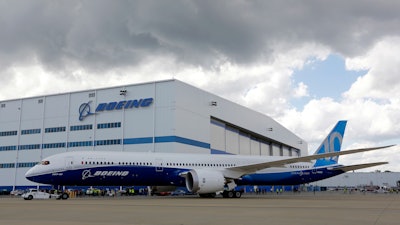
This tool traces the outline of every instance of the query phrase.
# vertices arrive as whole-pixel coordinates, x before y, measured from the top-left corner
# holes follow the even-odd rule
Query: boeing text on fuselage
[[[86,170],[85,169],[82,173],[82,180],[85,180],[89,178],[94,178],[98,176],[104,176],[102,177],[111,176],[117,176],[124,177],[129,175],[129,171],[104,171],[100,170],[96,171],[92,176],[92,173],[90,169]]]

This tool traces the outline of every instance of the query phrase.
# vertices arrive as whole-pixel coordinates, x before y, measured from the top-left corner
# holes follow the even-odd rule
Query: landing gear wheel
[[[239,198],[241,197],[242,193],[241,191],[237,191],[231,190],[233,191],[224,191],[222,194],[223,198]]]
[[[235,199],[236,198],[240,198],[242,194],[240,191],[235,191],[234,194]]]
[[[61,195],[61,199],[64,200],[68,199],[69,197],[70,196],[66,193],[64,193]]]

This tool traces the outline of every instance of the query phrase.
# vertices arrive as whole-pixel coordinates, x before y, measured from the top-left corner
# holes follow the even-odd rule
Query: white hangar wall
[[[314,186],[337,187],[355,187],[374,186],[378,186],[397,187],[400,183],[400,172],[348,172],[343,174],[316,182],[309,183]]]
[[[52,95],[34,97],[14,100],[0,101],[0,187],[15,187],[35,185],[24,178],[25,172],[44,157],[62,152],[87,150],[94,151],[134,151],[175,152],[216,154],[227,153],[231,154],[254,155],[294,156],[307,154],[307,143],[269,117],[177,80],[167,80],[146,83]]]
[[[294,156],[307,154],[307,143],[303,140],[269,117],[212,94],[203,91],[183,83],[178,83],[179,88],[181,89],[180,93],[186,93],[176,96],[178,106],[177,109],[193,114],[197,114],[197,119],[202,122],[198,123],[204,134],[206,139],[210,140],[211,149],[228,153],[250,155],[273,155]],[[184,120],[180,120],[183,128],[186,125]],[[187,129],[181,129],[182,132]]]

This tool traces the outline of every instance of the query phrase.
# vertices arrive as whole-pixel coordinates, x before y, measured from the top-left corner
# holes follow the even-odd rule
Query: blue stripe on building
[[[158,143],[175,142],[185,144],[209,149],[210,148],[210,144],[208,143],[198,141],[190,139],[177,136],[164,136],[160,137],[156,137],[154,142]]]

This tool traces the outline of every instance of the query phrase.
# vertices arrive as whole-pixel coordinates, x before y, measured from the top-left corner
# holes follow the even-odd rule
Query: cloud
[[[290,48],[308,43],[320,43],[340,53],[354,55],[364,51],[383,36],[399,34],[398,1],[389,1],[379,3],[360,1],[328,1],[309,3],[294,1],[290,3],[279,1],[157,1],[70,1],[39,1],[32,2],[18,1],[1,3],[0,12],[2,19],[0,23],[2,30],[0,34],[3,66],[7,67],[21,59],[25,61],[35,59],[48,68],[57,70],[66,68],[65,64],[71,62],[92,71],[102,71],[115,68],[136,65],[150,61],[155,56],[169,56],[184,64],[208,68],[219,64],[221,59],[236,64],[250,64],[270,61],[277,44]]]
[[[293,92],[293,97],[295,98],[299,98],[309,96],[308,89],[307,85],[306,85],[302,82],[301,81]]]
[[[344,93],[341,100],[335,100],[329,97],[325,97],[318,99],[315,98],[308,102],[301,111],[295,108],[290,108],[278,119],[284,125],[309,141],[310,149],[315,149],[320,143],[332,127],[335,121],[345,119],[349,121],[347,127],[346,135],[344,139],[344,148],[350,148],[369,147],[390,144],[397,144],[400,139],[400,88],[399,90],[400,79],[398,71],[400,71],[400,63],[396,54],[400,49],[399,38],[389,37],[381,40],[368,51],[364,54],[353,58],[350,57],[346,58],[346,67],[350,70],[367,70],[366,74],[359,77],[353,84],[349,90]],[[399,171],[400,169],[400,160],[393,156],[400,148],[394,147],[395,150],[380,150],[376,152],[366,153],[359,155],[349,156],[343,157],[343,163],[364,163],[379,159],[389,161],[389,165],[379,167]]]
[[[400,67],[400,59],[397,54],[400,50],[400,37],[389,37],[381,40],[366,54],[354,58],[350,58],[346,61],[346,65],[349,69],[356,70],[368,69],[370,71],[365,76],[361,77],[354,83],[349,91],[345,93],[345,97],[354,99],[361,98],[369,98],[399,101],[398,93],[400,93],[400,85],[399,81]]]

